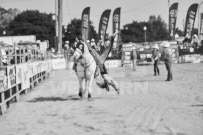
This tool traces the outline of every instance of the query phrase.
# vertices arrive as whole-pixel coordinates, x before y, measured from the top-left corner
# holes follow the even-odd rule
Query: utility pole
[[[56,52],[58,49],[58,0],[55,0],[55,31],[54,44],[55,46],[54,47]]]
[[[62,50],[61,51],[62,47],[62,0],[58,0],[58,52],[61,52]]]

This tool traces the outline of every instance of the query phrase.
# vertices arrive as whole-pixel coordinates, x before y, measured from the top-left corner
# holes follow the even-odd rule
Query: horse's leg
[[[82,99],[83,93],[83,78],[82,77],[78,77],[79,81],[79,94],[78,94]]]
[[[88,92],[88,99],[92,98],[91,97],[92,89],[92,84],[94,77],[94,75],[92,75],[89,80],[88,78],[86,81],[86,89]]]

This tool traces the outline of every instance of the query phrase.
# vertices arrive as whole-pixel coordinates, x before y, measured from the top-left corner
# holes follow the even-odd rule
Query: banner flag
[[[107,9],[108,10],[105,10],[101,16],[99,26],[99,40],[103,40],[101,41],[104,42],[106,38],[106,33],[108,25],[110,13],[111,13],[111,10]]]
[[[186,18],[186,22],[184,31],[184,35],[187,35],[188,33],[188,35],[191,40],[192,33],[191,33],[194,27],[195,20],[198,6],[198,4],[193,4],[189,7]]]
[[[200,35],[203,36],[203,13],[201,13],[200,18]]]
[[[169,31],[170,39],[174,39],[175,37],[176,22],[177,18],[178,8],[178,3],[173,3],[169,9]]]
[[[8,87],[8,81],[6,73],[6,69],[1,69],[0,72],[0,92],[1,92],[7,89]]]
[[[113,22],[112,20],[113,24],[113,33],[120,31],[120,14],[121,8],[119,7],[120,8],[116,8],[113,13]],[[119,34],[115,36],[114,40],[115,44],[113,48],[117,48],[117,45],[120,40],[119,39]]]
[[[114,33],[120,30],[120,12],[121,8],[119,7],[120,8],[116,8],[113,13],[113,33]]]
[[[88,39],[89,41],[89,37],[90,29],[89,31],[90,25],[90,7],[86,7],[83,11],[82,13],[81,22],[81,27],[82,39],[86,42]]]
[[[16,77],[15,66],[8,66],[7,69],[8,85],[8,88],[10,88],[14,85],[16,84]]]

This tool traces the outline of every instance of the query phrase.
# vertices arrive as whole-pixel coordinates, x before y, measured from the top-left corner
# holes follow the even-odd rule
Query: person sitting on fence
[[[9,46],[10,47],[6,47],[2,49],[3,53],[2,51],[3,60],[2,61],[6,67],[8,64],[12,64],[14,59],[13,57],[14,53],[14,52],[13,48]]]
[[[189,34],[187,33],[184,40],[183,39],[183,44],[186,45],[188,45],[190,39],[189,38]]]
[[[55,49],[53,48],[51,48],[51,57],[55,59],[57,58],[57,55],[55,53]]]
[[[192,38],[191,44],[196,48],[199,48],[200,44],[200,41],[197,35],[195,33]]]
[[[8,64],[6,50],[5,52],[4,48],[1,49],[1,53],[2,57],[1,55],[2,59],[2,62],[3,66],[7,66]]]

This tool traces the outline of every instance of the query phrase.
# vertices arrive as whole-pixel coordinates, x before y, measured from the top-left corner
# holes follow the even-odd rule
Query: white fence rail
[[[10,101],[19,101],[21,93],[25,93],[26,94],[29,90],[33,89],[39,82],[44,80],[48,76],[52,69],[52,62],[47,52],[41,52],[39,49],[30,47],[31,46],[14,46],[16,47],[7,46],[0,44],[0,114],[4,114],[9,106]]]

